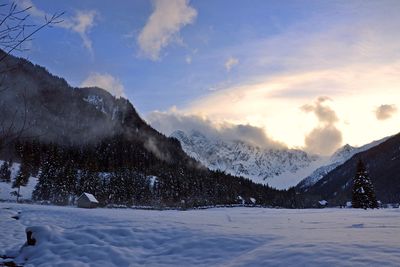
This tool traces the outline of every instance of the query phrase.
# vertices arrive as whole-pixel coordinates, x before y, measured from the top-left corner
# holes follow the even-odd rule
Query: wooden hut
[[[92,194],[84,192],[78,199],[77,202],[77,206],[81,208],[95,208],[97,207],[99,202],[97,200]]]

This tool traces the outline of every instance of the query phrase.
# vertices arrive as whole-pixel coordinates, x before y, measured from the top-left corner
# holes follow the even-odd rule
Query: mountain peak
[[[334,152],[334,153],[331,157],[331,161],[334,162],[339,162],[344,160],[342,159],[348,158],[356,148],[348,144],[346,144],[340,148]]]

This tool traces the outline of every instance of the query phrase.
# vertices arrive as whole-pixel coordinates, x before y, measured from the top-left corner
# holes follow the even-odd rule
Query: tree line
[[[160,160],[154,153],[146,150],[140,142],[136,143],[121,136],[116,136],[102,140],[95,145],[77,146],[68,146],[51,143],[44,143],[33,141],[17,143],[15,149],[21,165],[20,169],[13,183],[17,189],[26,183],[30,176],[38,177],[38,182],[32,196],[34,201],[43,201],[61,205],[73,204],[77,197],[84,192],[93,193],[103,206],[111,204],[126,205],[140,205],[162,207],[180,207],[185,208],[214,205],[252,204],[293,208],[300,207],[302,202],[300,196],[293,190],[277,190],[265,185],[255,184],[251,180],[241,177],[235,177],[220,171],[211,171],[189,157],[177,160],[171,159]],[[2,165],[0,172],[10,167]],[[175,151],[170,151],[172,156]]]

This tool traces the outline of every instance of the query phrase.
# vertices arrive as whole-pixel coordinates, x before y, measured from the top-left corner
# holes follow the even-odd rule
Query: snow
[[[238,196],[238,200],[240,200],[242,205],[246,204],[245,203],[245,200],[242,198],[244,197]]]
[[[303,177],[307,177],[310,175],[317,169],[322,165],[326,164],[328,160],[328,158],[326,157],[322,157],[322,156],[312,162],[306,167],[304,167],[300,169],[295,172],[286,171],[277,176],[270,178],[266,179],[265,181],[268,185],[277,189],[287,189],[291,187],[296,186],[299,182],[303,180]]]
[[[177,211],[173,210],[165,211],[121,209],[104,209],[84,210],[76,208],[7,203],[0,203],[0,228],[9,230],[0,232],[0,254],[18,255],[16,260],[22,263],[27,259],[24,266],[196,266],[397,266],[400,261],[399,237],[400,219],[400,209],[361,210],[345,209],[288,210],[282,209],[244,208],[219,208],[204,210]],[[38,241],[36,245],[23,248],[18,252],[25,240],[25,230],[28,226],[33,233],[33,237]],[[20,220],[10,219],[20,210]]]
[[[88,199],[89,201],[95,203],[99,203],[97,200],[92,194],[88,193],[83,193]]]
[[[32,196],[32,193],[37,183],[37,178],[33,177],[30,177],[27,186],[21,186],[20,190],[20,194],[23,196],[20,199],[21,201],[26,200],[30,200]],[[16,188],[12,188],[12,182],[10,183],[0,182],[0,200],[10,200],[15,201],[16,197],[11,195],[10,193],[17,190]]]
[[[90,104],[94,105],[97,110],[99,110],[105,114],[107,114],[107,113],[104,106],[105,106],[104,101],[100,96],[94,95],[89,95],[85,98],[82,99]]]
[[[150,183],[150,187],[151,189],[154,188],[155,185],[158,180],[159,180],[157,176],[148,176],[147,178],[149,179]]]
[[[327,205],[329,203],[325,200],[321,200],[320,202],[319,200],[319,204],[323,206]]]

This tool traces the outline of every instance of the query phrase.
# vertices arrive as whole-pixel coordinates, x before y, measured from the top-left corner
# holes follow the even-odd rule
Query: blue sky
[[[160,51],[159,59],[155,61],[143,56],[137,43],[137,39],[153,10],[153,3],[147,0],[119,1],[116,5],[114,1],[62,1],[32,0],[32,5],[48,14],[65,11],[65,18],[73,17],[78,11],[86,12],[95,11],[96,16],[90,29],[87,34],[92,42],[92,52],[83,45],[79,34],[60,28],[47,29],[36,36],[29,58],[36,63],[43,64],[51,71],[66,78],[71,84],[78,86],[91,72],[108,73],[119,79],[125,88],[126,96],[133,101],[139,110],[144,113],[157,109],[163,110],[175,105],[180,106],[197,97],[208,93],[209,89],[217,86],[221,83],[227,83],[239,80],[240,73],[234,69],[227,72],[224,65],[226,60],[233,56],[229,50],[235,50],[235,46],[273,36],[311,16],[315,16],[322,10],[329,10],[330,6],[321,7],[320,1],[309,1],[313,6],[312,10],[302,1],[292,1],[281,4],[282,1],[252,1],[251,6],[243,1],[191,1],[190,6],[196,10],[197,14],[191,23],[181,28],[179,35],[180,41],[171,41],[168,46]],[[191,64],[186,63],[187,58],[191,58]]]
[[[74,86],[96,84],[128,98],[142,115],[168,135],[173,130],[167,119],[173,116],[181,122],[173,127],[187,130],[184,122],[195,119],[216,128],[242,124],[262,129],[268,139],[284,143],[291,147],[301,147],[316,153],[328,154],[344,143],[358,145],[398,132],[399,115],[396,110],[400,100],[398,73],[400,38],[398,34],[400,19],[397,12],[400,8],[399,1],[254,1],[210,0],[195,1],[175,0],[96,1],[82,0],[77,1],[19,0],[20,6],[33,6],[30,12],[33,20],[40,22],[45,14],[65,11],[64,23],[43,31],[35,37],[26,56],[35,63],[43,65],[53,73],[63,77]],[[358,94],[363,96],[354,113],[354,100]],[[338,120],[327,120],[321,112],[333,114]],[[375,125],[377,130],[368,131],[364,124]]]

